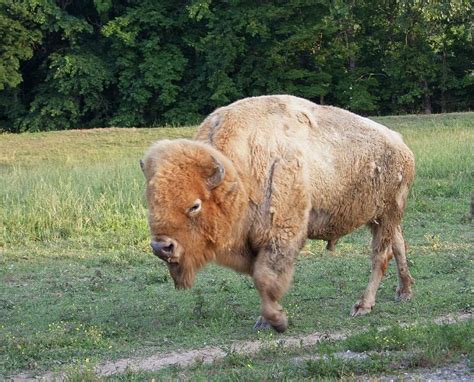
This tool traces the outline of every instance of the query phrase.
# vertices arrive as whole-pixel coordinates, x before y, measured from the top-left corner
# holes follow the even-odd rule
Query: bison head
[[[228,250],[235,239],[239,224],[243,219],[246,197],[238,175],[231,161],[211,146],[198,142],[186,140],[171,141],[165,140],[156,143],[150,148],[141,164],[147,182],[146,195],[149,212],[148,218],[151,235],[151,246],[153,253],[166,263],[177,288],[188,288],[192,286],[196,271],[206,263],[214,259],[218,251]]]

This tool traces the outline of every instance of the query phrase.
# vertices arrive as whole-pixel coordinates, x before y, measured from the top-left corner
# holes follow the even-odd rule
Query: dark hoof
[[[360,301],[359,301],[352,307],[350,315],[352,317],[362,316],[366,315],[370,313],[372,309],[372,307],[364,306],[362,302]]]
[[[409,301],[412,297],[412,293],[410,290],[406,291],[397,290],[395,298],[396,301]]]
[[[253,331],[267,330],[271,328],[273,328],[276,332],[281,333],[285,332],[288,327],[288,322],[286,318],[287,317],[283,317],[278,324],[272,324],[268,321],[262,316],[259,316],[253,328]]]
[[[253,331],[256,332],[262,330],[267,330],[271,328],[272,328],[272,326],[263,316],[259,316],[256,322],[253,327]]]

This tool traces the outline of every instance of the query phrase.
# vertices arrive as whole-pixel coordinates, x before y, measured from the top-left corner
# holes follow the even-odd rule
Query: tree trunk
[[[446,94],[447,64],[447,55],[445,51],[443,49],[443,53],[442,68],[443,68],[442,73],[441,95],[441,110],[442,114],[447,112],[446,101]]]
[[[432,112],[431,98],[430,97],[428,84],[426,80],[423,80],[424,96],[424,101],[423,99],[424,107],[424,113],[427,114],[431,114]]]
[[[352,71],[356,68],[356,64],[355,59],[354,57],[349,57],[349,70]]]

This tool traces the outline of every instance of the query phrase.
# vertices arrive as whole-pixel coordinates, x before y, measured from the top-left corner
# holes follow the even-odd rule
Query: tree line
[[[15,132],[110,126],[149,126],[196,123],[215,108],[247,96],[286,93],[301,96],[321,104],[333,104],[365,115],[444,112],[470,110],[474,104],[473,35],[472,5],[470,0],[293,0],[289,1],[241,0],[76,0],[0,0],[0,130]]]

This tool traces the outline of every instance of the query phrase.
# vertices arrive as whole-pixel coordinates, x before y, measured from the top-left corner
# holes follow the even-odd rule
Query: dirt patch
[[[170,366],[180,366],[185,367],[197,362],[208,364],[221,359],[230,353],[247,354],[254,354],[266,348],[279,347],[285,348],[300,347],[308,347],[325,340],[331,340],[335,341],[342,340],[353,334],[347,331],[324,333],[317,332],[306,335],[287,337],[271,341],[240,341],[232,343],[229,348],[211,347],[205,347],[191,350],[177,351],[165,353],[158,353],[148,357],[126,358],[115,361],[104,362],[95,367],[95,372],[100,376],[109,376],[122,373],[126,371],[157,371]],[[9,381],[20,382],[45,381],[65,381],[65,374],[49,372],[41,376],[32,376],[25,374],[20,374],[10,377]],[[413,324],[401,324],[405,327],[430,322],[438,324],[450,324],[473,319],[473,313],[452,314]],[[364,355],[354,355],[357,353],[345,352],[340,354],[341,358],[359,357]],[[436,374],[451,369],[448,367],[429,372]],[[426,380],[423,376],[417,380]],[[360,328],[359,332],[365,330]]]
[[[344,352],[337,352],[332,354],[331,356],[338,359],[349,360],[364,360],[370,358],[370,353],[365,352],[363,353],[359,353],[348,350]],[[307,356],[295,357],[292,362],[299,363],[307,361],[322,360],[326,360],[330,358],[326,355],[309,355]]]
[[[265,348],[280,347],[286,348],[299,346],[308,347],[324,340],[341,340],[347,337],[348,333],[344,332],[339,332],[335,333],[313,333],[309,335],[289,337],[282,339],[270,341],[239,341],[232,344],[229,348],[225,350],[219,347],[206,347],[198,349],[179,352],[159,353],[148,357],[140,358],[131,358],[123,359],[113,362],[107,362],[96,366],[96,373],[101,376],[108,376],[127,371],[156,371],[169,366],[188,366],[196,362],[200,362],[208,364],[221,359],[230,353],[247,354],[255,354]]]

